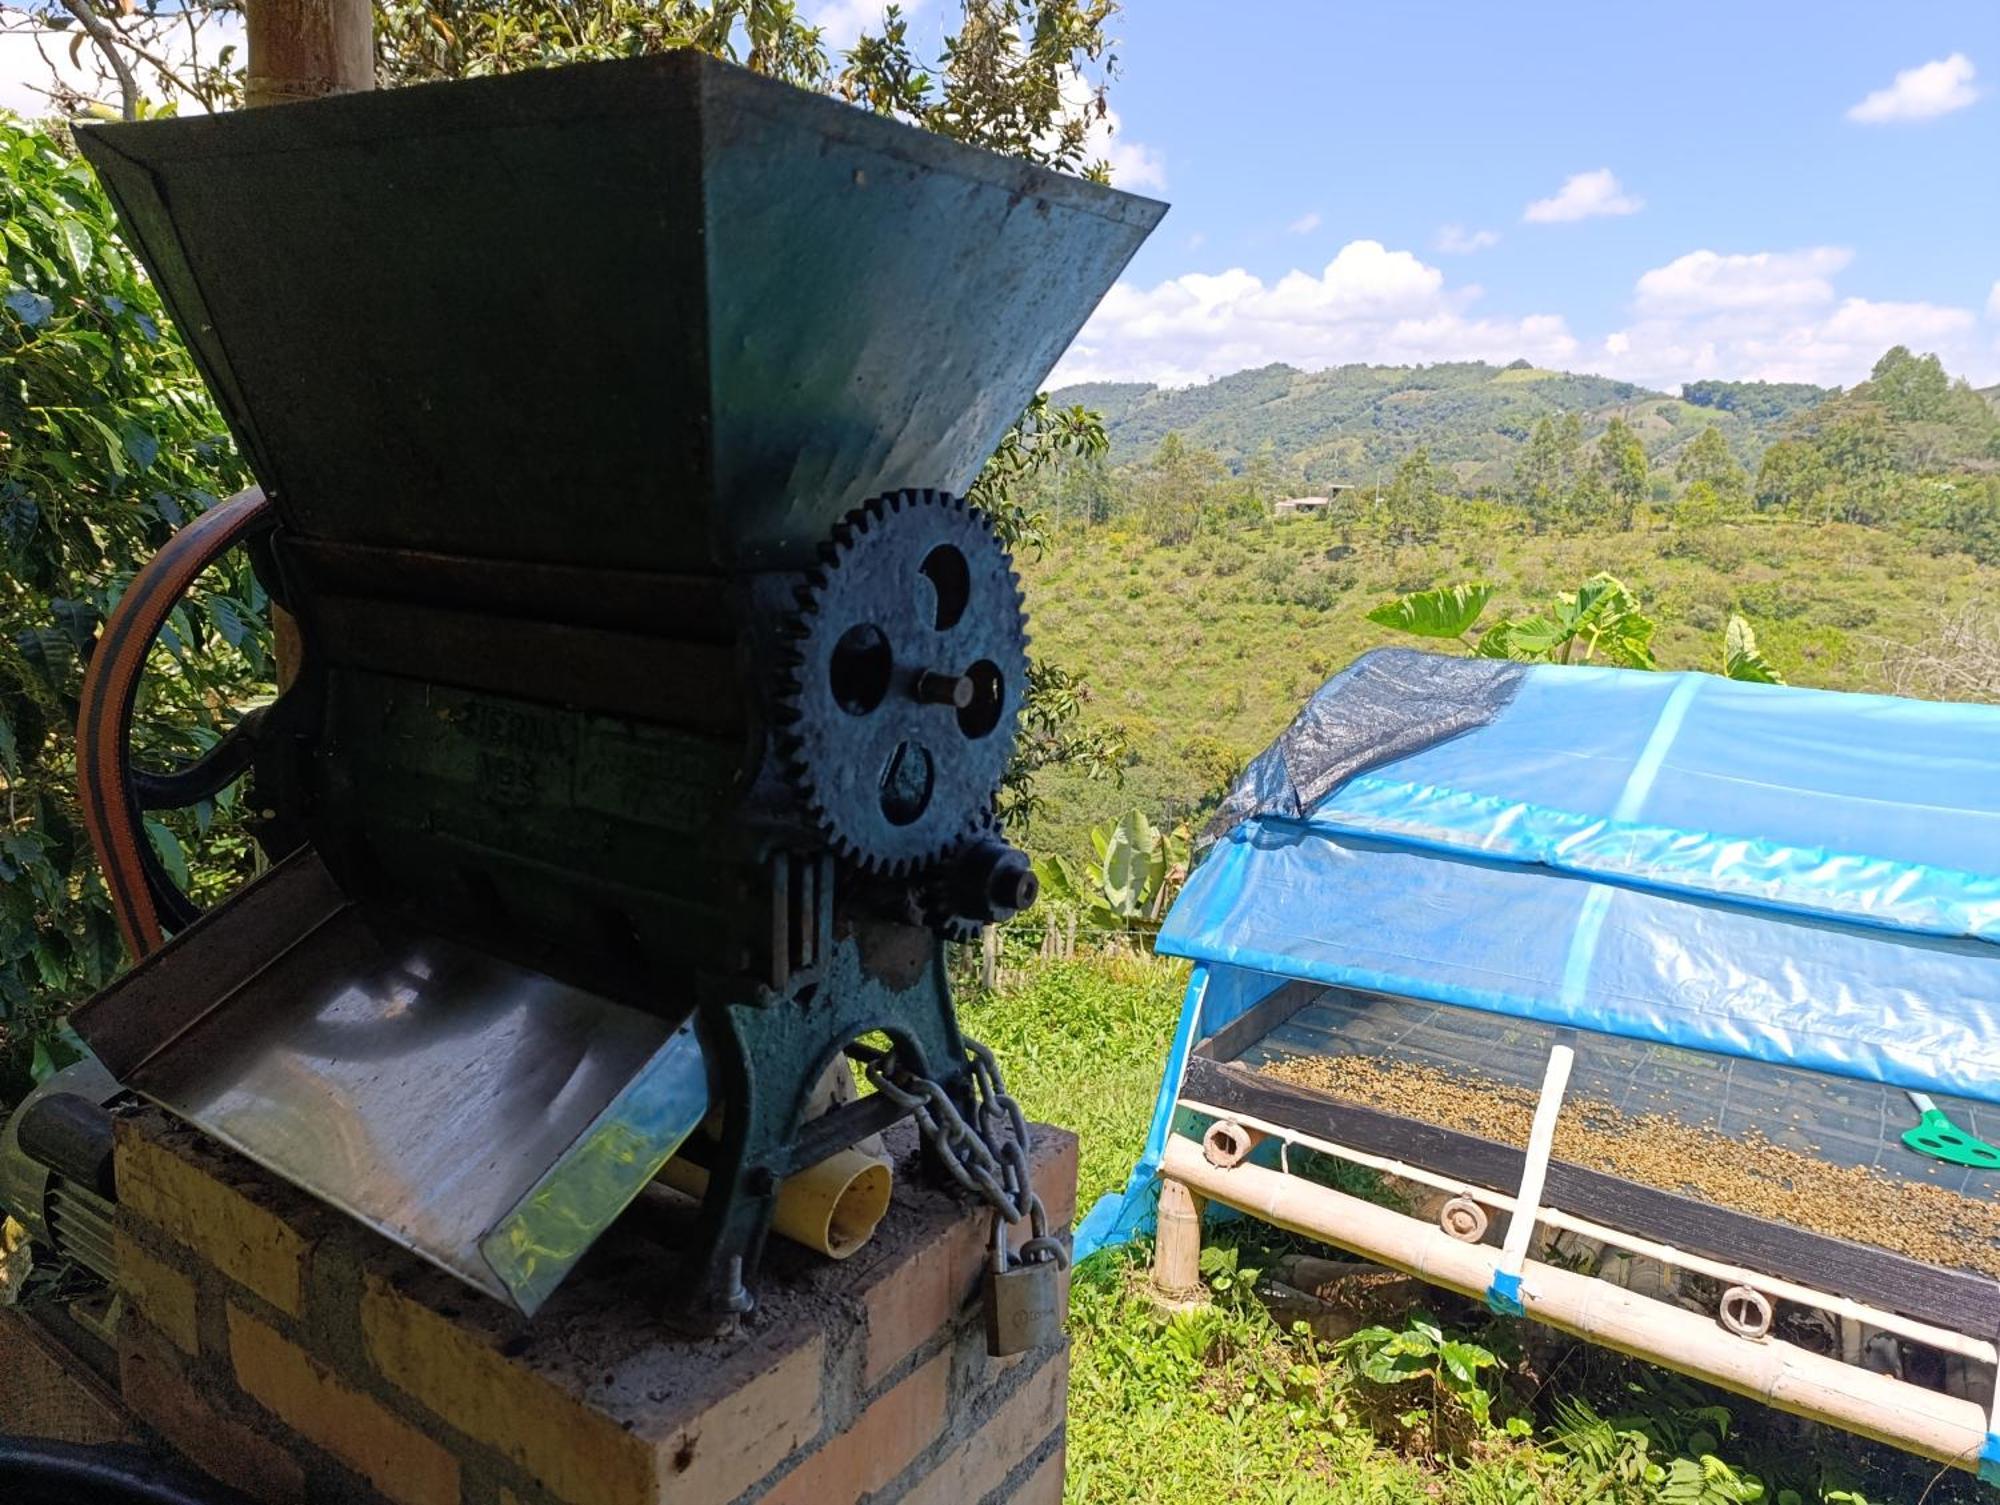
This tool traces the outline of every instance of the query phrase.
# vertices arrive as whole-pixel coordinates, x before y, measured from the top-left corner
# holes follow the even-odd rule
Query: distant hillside
[[[1268,442],[1279,462],[1298,471],[1306,483],[1364,482],[1388,471],[1418,445],[1428,446],[1434,460],[1451,468],[1464,488],[1504,484],[1537,419],[1574,410],[1583,416],[1586,438],[1596,435],[1613,416],[1623,416],[1637,431],[1656,467],[1711,423],[1721,427],[1740,461],[1751,468],[1784,419],[1828,395],[1828,389],[1757,383],[1697,382],[1679,397],[1607,378],[1544,370],[1520,362],[1504,367],[1469,361],[1420,367],[1347,366],[1311,373],[1280,364],[1239,372],[1200,386],[1167,390],[1141,383],[1088,383],[1052,394],[1060,404],[1081,403],[1105,415],[1115,464],[1144,457],[1170,430],[1240,466]]]

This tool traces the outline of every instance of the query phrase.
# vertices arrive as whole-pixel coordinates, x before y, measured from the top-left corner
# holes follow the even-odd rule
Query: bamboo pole
[[[1177,1180],[1163,1180],[1160,1192],[1152,1280],[1156,1289],[1169,1296],[1182,1296],[1201,1287],[1200,1267],[1202,1202]]]
[[[1962,1468],[1977,1469],[1988,1418],[1979,1406],[1821,1356],[1776,1339],[1745,1339],[1724,1331],[1712,1320],[1567,1270],[1528,1261],[1521,1298],[1529,1316],[1595,1343],[1693,1375],[1761,1402]],[[1437,1227],[1313,1183],[1247,1162],[1226,1169],[1211,1166],[1193,1141],[1177,1136],[1168,1145],[1161,1172],[1194,1192],[1293,1232],[1329,1242],[1476,1299],[1488,1291],[1500,1257],[1491,1247],[1461,1243]]]

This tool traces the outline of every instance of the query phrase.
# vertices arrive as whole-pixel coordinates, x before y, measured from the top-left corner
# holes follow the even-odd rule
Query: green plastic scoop
[[[1901,1136],[1903,1143],[1916,1152],[1944,1162],[1964,1167],[1991,1170],[2000,1168],[2000,1148],[1962,1130],[1926,1095],[1910,1091],[1909,1098],[1922,1115],[1920,1122]]]

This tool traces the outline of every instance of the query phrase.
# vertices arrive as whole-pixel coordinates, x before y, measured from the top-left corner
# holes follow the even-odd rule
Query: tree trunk
[[[309,100],[334,94],[367,90],[375,87],[372,0],[246,0],[246,29],[248,46],[245,103],[253,107]],[[271,606],[277,683],[284,690],[296,680],[302,659],[302,645],[296,620],[274,601]]]
[[[245,103],[254,106],[288,103],[374,87],[373,18],[370,0],[248,0],[246,28],[249,52]]]

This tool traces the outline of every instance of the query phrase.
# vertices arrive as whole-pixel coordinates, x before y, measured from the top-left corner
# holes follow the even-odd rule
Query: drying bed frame
[[[1215,1202],[1481,1299],[1505,1314],[1524,1315],[1791,1411],[2000,1480],[2000,1425],[1993,1408],[1814,1352],[1771,1334],[1770,1313],[1783,1300],[1958,1357],[1990,1391],[2000,1352],[2000,1281],[1552,1159],[1550,1149],[1574,1059],[1575,1032],[1545,1030],[1535,1129],[1526,1149],[1334,1096],[1266,1074],[1261,1066],[1326,1045],[1329,1028],[1362,1016],[1369,1004],[1431,1008],[1292,981],[1193,1046],[1175,1097],[1175,1124],[1206,1123],[1204,1140],[1173,1132],[1164,1147],[1159,1259],[1163,1268],[1185,1269],[1188,1251],[1173,1246],[1199,1229],[1169,1197]],[[1565,1230],[1721,1283],[1724,1298],[1712,1317],[1537,1260],[1530,1246],[1535,1228]],[[1450,1194],[1442,1225],[1365,1202],[1288,1173],[1293,1149],[1313,1150]],[[1379,1033],[1350,1052],[1422,1059],[1422,1052]],[[1996,1186],[1978,1173],[1951,1173],[1963,1195],[1991,1196]],[[1509,1230],[1500,1248],[1476,1242],[1489,1217]],[[1266,1139],[1277,1142],[1277,1167],[1249,1156]],[[1448,1008],[1449,1025],[1478,1025],[1480,1015]],[[1504,1021],[1516,1058],[1524,1049],[1519,1021]],[[1632,1047],[1592,1035],[1587,1049]],[[1536,1210],[1531,1221],[1511,1216],[1521,1204]]]

